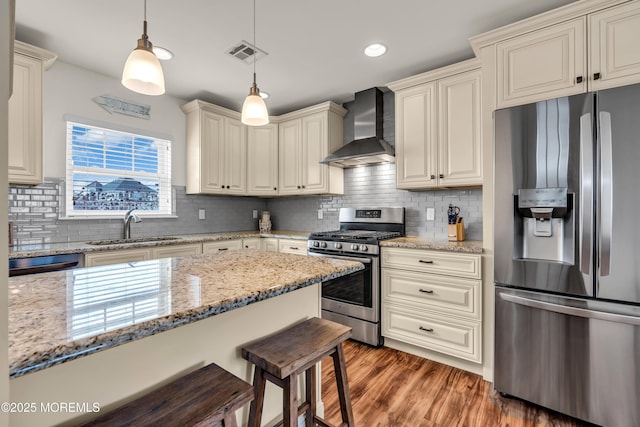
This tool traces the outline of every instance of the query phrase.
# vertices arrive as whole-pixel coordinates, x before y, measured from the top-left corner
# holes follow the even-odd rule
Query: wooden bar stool
[[[226,427],[237,427],[235,411],[253,399],[254,390],[251,385],[216,365],[210,364],[175,380],[136,399],[90,422],[84,426],[131,426],[139,427],[143,426],[154,427],[196,426],[200,427],[220,425]]]
[[[283,388],[283,426],[288,427],[296,427],[298,415],[305,413],[305,427],[319,426],[331,426],[316,414],[316,384],[315,365],[326,357],[331,356],[334,364],[343,425],[355,427],[351,404],[342,343],[351,336],[351,328],[321,318],[312,318],[281,332],[246,346],[242,350],[243,357],[255,365],[254,380],[255,397],[250,408],[249,427],[260,427],[265,393],[266,379]],[[303,372],[305,373],[305,401],[298,407],[296,403],[297,387],[297,376]]]

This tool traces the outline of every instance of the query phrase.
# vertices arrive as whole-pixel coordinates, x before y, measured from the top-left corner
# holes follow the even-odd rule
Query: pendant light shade
[[[256,82],[256,76],[255,67],[257,53],[254,49],[253,58],[253,64],[254,68],[253,77],[253,82],[248,95],[243,104],[241,119],[242,123],[249,126],[261,126],[269,123],[269,117],[266,105],[264,99],[260,96],[260,92]],[[253,25],[254,39],[253,46],[256,47],[255,38],[256,29],[255,20],[255,0],[253,2]]]
[[[147,34],[146,7],[146,0],[145,1],[145,13],[142,36],[138,40],[138,44],[128,57],[124,67],[121,83],[127,88],[135,92],[147,95],[161,95],[165,93],[165,88],[162,68],[159,61],[152,50],[152,44],[149,40]]]

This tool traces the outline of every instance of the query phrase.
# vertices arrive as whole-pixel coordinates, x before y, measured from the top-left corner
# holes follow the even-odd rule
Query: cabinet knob
[[[302,185],[302,189],[306,188],[305,185]]]
[[[229,189],[230,187],[231,186],[227,185],[226,188]]]
[[[277,189],[277,187],[274,187],[273,190],[276,191]]]
[[[593,77],[595,81],[596,80],[599,80],[601,77],[601,73],[597,72],[599,73],[594,73]]]
[[[576,78],[576,83],[578,83],[578,84],[583,82],[583,76],[579,76],[577,77]]]
[[[433,174],[431,174],[430,177],[431,180],[436,179],[436,176]]]
[[[299,185],[296,187],[299,189],[301,189],[301,186]]]
[[[444,178],[445,177],[444,174],[439,174],[439,178]]]
[[[222,186],[220,187],[224,189],[226,187],[224,185],[220,185]]]
[[[420,325],[419,329],[426,332],[432,332],[435,330],[432,328],[425,328],[421,326]]]

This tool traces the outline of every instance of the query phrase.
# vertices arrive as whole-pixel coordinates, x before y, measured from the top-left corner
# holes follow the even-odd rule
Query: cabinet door
[[[619,6],[607,9],[601,12],[590,15],[589,20],[590,48],[590,67],[589,72],[590,90],[597,90],[640,82],[640,49],[638,45],[640,41],[640,2],[631,2]]]
[[[257,127],[249,127],[248,134],[247,177],[248,175],[247,191],[249,195],[274,195],[278,194],[277,188],[278,184],[278,124],[268,124],[268,125]]]
[[[152,256],[154,259],[174,257],[179,257],[195,255],[202,253],[202,247],[200,243],[193,243],[195,244],[174,245],[160,246],[152,248]]]
[[[224,117],[210,112],[203,111],[201,114],[201,123],[199,147],[200,151],[200,190],[193,192],[212,193],[224,193],[223,173],[224,169],[223,147],[224,135]]]
[[[585,44],[586,18],[582,17],[518,36],[497,44],[497,104],[498,108],[522,104],[585,92],[587,89]]]
[[[215,253],[232,250],[242,250],[242,239],[234,239],[232,240],[228,240],[208,242],[203,243],[202,254],[210,254]]]
[[[436,173],[437,159],[436,140],[437,136],[436,121],[436,82],[397,92],[396,97],[396,151],[397,187],[405,189],[425,188],[436,185],[437,179]]]
[[[438,125],[439,141],[438,152],[439,160],[438,164],[439,186],[481,185],[482,181],[481,106],[481,95],[480,70],[474,70],[446,78],[438,81]]]
[[[301,130],[301,119],[293,120],[281,123],[279,127],[279,195],[292,194],[300,194],[302,189],[302,182],[300,170],[301,146],[302,133]]]
[[[276,238],[262,238],[262,249],[266,251],[277,252],[278,252],[278,239]]]
[[[151,249],[145,249],[142,248],[138,249],[132,249],[118,250],[99,252],[91,252],[85,254],[85,265],[86,267],[107,265],[121,263],[125,263],[148,260],[152,259],[152,253]]]
[[[226,194],[246,195],[246,189],[247,145],[246,128],[239,119],[225,118],[224,144],[223,145],[224,155],[219,157],[224,158],[224,164],[220,167],[224,171],[222,185],[224,185]]]
[[[13,92],[8,104],[8,178],[9,183],[34,184],[42,183],[43,178],[42,171],[43,151],[42,138],[42,92],[43,66],[40,60],[18,54],[14,55]]]
[[[324,193],[328,191],[328,165],[318,163],[322,160],[329,154],[327,128],[328,130],[327,118],[327,114],[323,112],[304,117],[302,120],[302,137],[301,160],[300,166],[302,173],[302,192],[312,194]]]

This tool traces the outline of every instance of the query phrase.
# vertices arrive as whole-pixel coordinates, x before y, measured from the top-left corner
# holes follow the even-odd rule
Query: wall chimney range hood
[[[346,144],[325,158],[320,163],[328,164],[344,168],[385,163],[395,163],[394,148],[383,140],[383,93],[376,87],[355,93],[355,100],[353,105],[354,119],[354,140]]]

